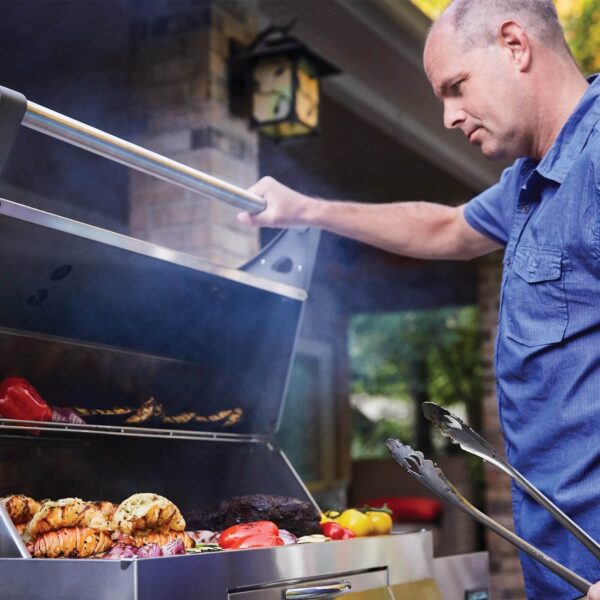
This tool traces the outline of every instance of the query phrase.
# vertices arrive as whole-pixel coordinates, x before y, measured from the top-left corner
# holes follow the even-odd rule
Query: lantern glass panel
[[[252,115],[257,124],[285,119],[289,117],[292,110],[292,93],[293,83],[292,60],[287,56],[270,56],[259,60],[255,65],[253,73],[254,86]]]
[[[298,86],[296,92],[296,110],[297,118],[305,124],[310,129],[315,129],[318,123],[319,115],[319,82],[317,72],[312,63],[307,58],[303,58],[298,61],[297,72]]]

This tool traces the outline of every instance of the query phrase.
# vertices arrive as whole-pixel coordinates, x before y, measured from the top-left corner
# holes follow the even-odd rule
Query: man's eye
[[[461,80],[451,85],[451,91],[455,94],[460,93],[462,85],[464,81],[465,80]]]

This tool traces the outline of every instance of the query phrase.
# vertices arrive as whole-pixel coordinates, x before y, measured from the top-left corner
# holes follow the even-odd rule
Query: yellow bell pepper
[[[373,524],[371,520],[367,515],[356,509],[348,509],[343,511],[339,517],[334,520],[343,527],[352,531],[358,537],[362,537],[371,535],[373,531]]]
[[[385,535],[391,532],[393,523],[392,518],[387,511],[378,511],[375,510],[371,511],[367,511],[366,515],[371,521],[373,528],[372,535]]]

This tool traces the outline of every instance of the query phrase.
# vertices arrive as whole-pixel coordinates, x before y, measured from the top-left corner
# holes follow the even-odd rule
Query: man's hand
[[[595,584],[588,590],[587,600],[600,600],[600,582],[599,582]]]
[[[263,212],[256,214],[251,214],[244,212],[238,214],[239,221],[250,225],[272,227],[287,227],[304,224],[309,209],[316,207],[319,201],[306,196],[287,187],[270,177],[263,177],[247,191],[263,198],[266,203],[266,208]]]

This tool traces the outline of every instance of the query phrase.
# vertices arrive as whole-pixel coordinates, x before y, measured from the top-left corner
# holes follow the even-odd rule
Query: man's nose
[[[444,126],[449,129],[460,127],[462,123],[464,123],[466,116],[465,111],[454,103],[450,102],[446,102],[444,105]]]

